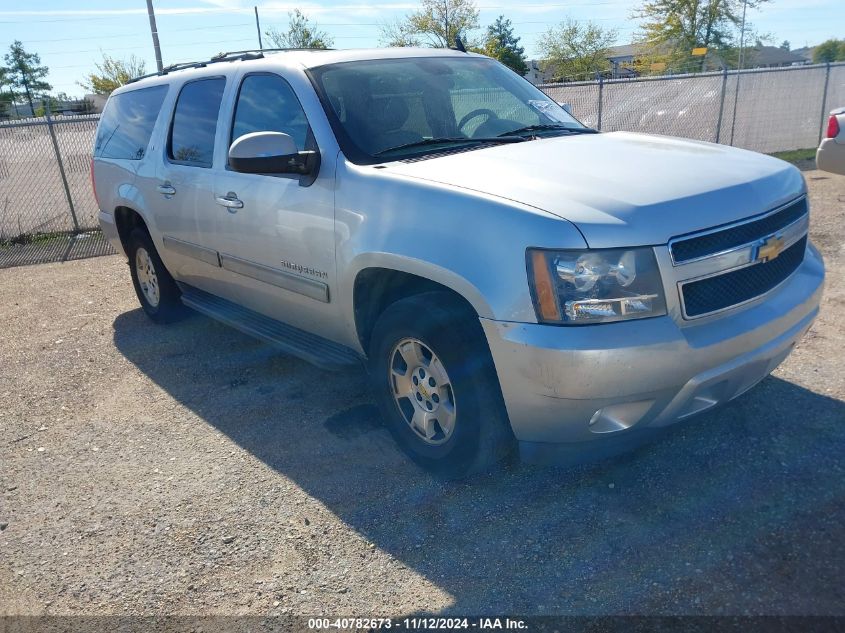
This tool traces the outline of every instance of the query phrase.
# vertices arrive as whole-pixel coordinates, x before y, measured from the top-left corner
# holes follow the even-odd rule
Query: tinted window
[[[502,65],[489,59],[464,56],[437,58],[410,58],[345,62],[315,68],[310,71],[316,82],[344,153],[355,162],[372,163],[384,156],[395,159],[415,154],[441,151],[447,144],[407,147],[433,138],[456,139],[453,144],[469,145],[471,140],[510,134],[528,126],[547,125],[544,135],[565,134],[572,130],[583,130],[584,126],[538,89]]]
[[[98,127],[94,153],[95,157],[139,160],[143,157],[148,147],[151,135],[164,98],[168,90],[168,86],[156,86],[122,93],[110,98],[102,115]]]
[[[308,131],[308,123],[304,112],[290,85],[279,76],[267,74],[249,75],[242,82],[237,101],[232,130],[232,141],[247,133],[262,131],[284,132],[292,137],[300,151],[304,150]]]
[[[196,81],[185,84],[178,97],[172,124],[168,154],[171,159],[175,161],[201,167],[210,167],[212,163],[217,121],[225,84],[224,77]]]

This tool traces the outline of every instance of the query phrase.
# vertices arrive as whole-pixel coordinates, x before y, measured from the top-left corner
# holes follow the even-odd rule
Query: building
[[[807,65],[813,62],[813,57],[816,47],[803,47],[790,51],[794,54],[799,56],[804,60]]]
[[[106,95],[94,93],[85,94],[84,98],[89,104],[92,112],[97,113],[102,113],[109,95]]]
[[[611,65],[610,78],[616,78],[628,76],[636,76],[637,72],[635,69],[636,62],[641,59],[644,54],[645,47],[640,44],[632,43],[629,44],[611,47],[608,59]]]
[[[550,71],[542,69],[542,60],[530,60],[527,62],[528,72],[523,76],[534,85],[540,85],[552,82],[554,79]]]
[[[790,51],[782,48],[771,46],[756,46],[746,50],[745,59],[743,66],[746,68],[767,68],[786,67],[811,63],[802,55],[797,53],[797,51]]]

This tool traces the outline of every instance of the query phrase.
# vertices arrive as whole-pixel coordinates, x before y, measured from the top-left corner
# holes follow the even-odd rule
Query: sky
[[[271,0],[154,0],[164,64],[208,58],[221,51],[256,48],[258,44],[253,9],[257,4],[263,30],[270,26],[285,30],[288,11],[298,7],[335,39],[335,48],[358,48],[379,46],[380,24],[394,20],[419,7],[416,0],[304,0],[300,3]],[[122,59],[133,54],[146,61],[148,71],[156,69],[145,0],[41,0],[27,4],[18,0],[0,0],[0,51],[5,52],[13,40],[21,40],[28,51],[38,53],[50,70],[48,78],[54,91],[80,97],[85,91],[77,84],[102,58],[101,51]],[[511,20],[529,58],[537,57],[537,40],[550,27],[569,17],[579,20],[591,20],[618,33],[617,44],[629,43],[638,28],[631,15],[643,0],[476,0],[482,26],[492,23],[500,13]],[[758,32],[771,34],[776,44],[788,39],[794,48],[813,45],[830,38],[845,38],[845,14],[842,10],[842,0],[774,0],[748,12],[748,19]]]

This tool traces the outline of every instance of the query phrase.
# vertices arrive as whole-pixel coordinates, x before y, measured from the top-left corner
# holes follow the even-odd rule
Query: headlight
[[[652,248],[634,249],[582,250],[556,251],[529,249],[527,253],[529,280],[539,322],[571,325],[608,322],[657,316],[666,314],[662,283]]]

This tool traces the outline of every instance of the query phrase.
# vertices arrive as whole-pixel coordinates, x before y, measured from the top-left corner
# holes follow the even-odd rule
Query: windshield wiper
[[[375,156],[380,156],[387,153],[401,150],[432,145],[447,144],[463,144],[486,143],[513,143],[526,141],[527,139],[521,136],[515,136],[509,133],[500,136],[472,138],[466,137],[439,137],[424,139],[384,149],[372,154]]]
[[[597,133],[597,131],[591,128],[575,128],[560,124],[537,124],[527,126],[503,133],[503,136],[510,136],[523,134],[531,132],[548,131],[565,131],[569,133],[579,134],[584,133]]]

